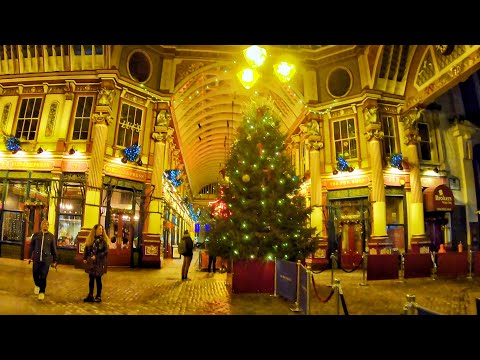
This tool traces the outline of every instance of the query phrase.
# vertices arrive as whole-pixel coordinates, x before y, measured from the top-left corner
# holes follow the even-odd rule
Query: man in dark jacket
[[[41,231],[34,234],[32,237],[28,253],[29,260],[33,262],[33,277],[35,285],[34,294],[38,294],[38,299],[43,300],[45,296],[46,281],[49,269],[53,261],[53,266],[56,267],[57,263],[57,253],[56,242],[52,233],[48,231],[49,225],[48,219],[41,222]]]
[[[187,277],[190,264],[192,260],[193,254],[193,241],[189,234],[188,230],[185,230],[183,236],[181,240],[185,242],[185,251],[180,255],[183,255],[182,276],[182,280],[187,280]]]

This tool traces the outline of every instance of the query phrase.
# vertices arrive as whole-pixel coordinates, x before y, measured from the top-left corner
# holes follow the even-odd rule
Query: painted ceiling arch
[[[230,147],[234,140],[236,129],[240,126],[242,119],[242,109],[252,98],[259,97],[266,98],[272,103],[274,112],[280,117],[281,129],[285,134],[303,112],[305,107],[303,103],[301,92],[290,85],[285,85],[272,76],[262,75],[255,87],[248,90],[243,87],[236,76],[238,68],[227,62],[223,61],[211,62],[207,64],[203,61],[197,63],[189,61],[188,68],[191,72],[185,71],[185,66],[181,67],[182,76],[176,76],[176,83],[172,99],[172,107],[177,138],[185,166],[185,170],[190,181],[192,193],[196,194],[205,186],[219,181],[221,176],[220,171],[225,165]]]

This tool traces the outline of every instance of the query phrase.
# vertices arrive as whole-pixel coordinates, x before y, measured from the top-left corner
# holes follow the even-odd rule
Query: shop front
[[[328,255],[330,259],[332,253],[336,254],[340,266],[345,269],[352,269],[358,266],[362,261],[363,252],[366,251],[367,241],[371,233],[370,204],[368,199],[369,191],[369,187],[361,187],[338,190],[332,190],[328,191],[328,220],[327,224],[328,240]]]
[[[449,229],[452,229],[453,223],[456,221],[452,217],[452,212],[455,208],[455,200],[451,189],[446,184],[442,184],[438,185],[433,185],[426,188],[423,193],[424,197],[425,227],[426,238],[430,240],[430,251],[438,252],[441,244],[444,244],[447,248],[451,248],[453,239],[450,241]],[[466,237],[462,234],[466,234],[466,227],[463,231],[459,232],[458,239],[455,235],[455,248],[457,247],[458,243],[463,241],[464,246],[466,243]]]
[[[17,259],[25,259],[28,255],[28,248],[31,237],[34,233],[40,230],[41,219],[48,218],[52,180],[52,176],[50,172],[33,171],[16,171],[4,170],[0,172],[0,193],[1,197],[0,210],[1,237],[0,240],[0,256]]]

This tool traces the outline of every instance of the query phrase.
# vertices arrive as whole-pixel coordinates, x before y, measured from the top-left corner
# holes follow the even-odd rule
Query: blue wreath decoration
[[[124,156],[126,157],[128,161],[135,162],[137,159],[140,153],[140,151],[141,145],[134,144],[129,147],[125,148],[123,151]]]
[[[12,135],[11,136],[7,135],[5,135],[4,138],[4,140],[7,150],[12,151],[18,151],[21,149],[21,145],[20,140],[16,137]]]

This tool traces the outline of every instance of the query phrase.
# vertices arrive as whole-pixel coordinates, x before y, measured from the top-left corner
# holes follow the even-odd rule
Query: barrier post
[[[401,283],[405,282],[404,279],[404,254],[400,254],[400,274],[399,279],[395,282],[399,282]]]
[[[340,294],[339,287],[340,281],[339,279],[335,279],[334,281],[334,285],[333,285],[335,290],[336,300],[336,315],[339,315],[340,313]]]
[[[415,295],[409,294],[407,294],[406,297],[407,302],[405,304],[403,309],[404,311],[404,315],[417,315],[416,303],[416,299]]]
[[[275,256],[274,276],[274,294],[270,296],[277,297],[277,260]]]
[[[301,310],[299,306],[300,288],[300,270],[301,262],[299,259],[297,262],[297,275],[296,294],[296,300],[294,304],[295,306],[292,308],[290,308],[291,311],[296,312],[300,312]]]
[[[306,315],[310,315],[310,287],[312,274],[311,270],[311,266],[308,266],[307,269],[307,277],[306,292],[307,300],[306,311]]]
[[[468,252],[468,257],[469,271],[469,275],[467,277],[468,280],[472,280],[472,267],[473,255],[473,251],[470,249]]]
[[[331,284],[333,287],[334,283],[334,271],[336,264],[336,257],[334,253],[333,252],[330,256],[331,262]]]
[[[435,261],[435,252],[431,252],[431,259],[433,264],[431,280],[436,280],[437,269],[437,265]]]
[[[367,252],[363,252],[362,257],[363,257],[362,276],[362,283],[358,284],[361,286],[366,286],[368,285],[366,281],[366,273],[368,257],[368,253]]]

